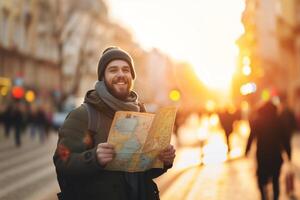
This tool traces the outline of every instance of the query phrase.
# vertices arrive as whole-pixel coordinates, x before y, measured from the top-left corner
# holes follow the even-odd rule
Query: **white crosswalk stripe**
[[[49,195],[49,192],[54,193],[58,191],[58,186],[56,180],[56,175],[54,166],[52,161],[52,157],[55,149],[57,138],[57,134],[51,134],[46,142],[41,145],[38,140],[30,140],[28,136],[24,135],[28,137],[22,141],[22,147],[18,148],[14,147],[12,140],[14,139],[12,138],[7,139],[2,136],[0,143],[0,193],[0,200],[38,199],[42,199],[45,195]]]

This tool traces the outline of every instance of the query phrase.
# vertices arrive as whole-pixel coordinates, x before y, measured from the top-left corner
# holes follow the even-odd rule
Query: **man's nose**
[[[117,75],[119,77],[121,77],[125,75],[123,71],[122,70],[118,70]]]

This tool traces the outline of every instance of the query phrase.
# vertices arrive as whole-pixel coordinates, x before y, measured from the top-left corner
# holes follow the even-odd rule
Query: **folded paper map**
[[[108,143],[109,143],[115,146],[116,156],[105,168],[109,170],[113,170],[133,172],[144,171],[151,168],[163,168],[163,164],[157,157],[160,151],[166,148],[170,143],[174,123],[176,114],[176,107],[166,107],[158,110],[156,114],[125,111],[120,111],[116,112],[108,137]]]

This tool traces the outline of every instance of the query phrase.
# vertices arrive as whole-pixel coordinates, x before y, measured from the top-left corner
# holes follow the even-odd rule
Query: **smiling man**
[[[138,95],[132,90],[135,77],[135,73],[133,61],[130,55],[123,50],[117,47],[109,47],[103,52],[98,65],[98,80],[94,89],[87,92],[84,101],[85,105],[82,105],[74,110],[69,114],[59,132],[59,137],[56,151],[53,158],[61,191],[58,195],[60,199],[85,200],[96,200],[100,199],[119,200],[154,200],[159,199],[158,188],[152,179],[158,177],[172,167],[175,156],[175,150],[171,144],[159,154],[159,158],[164,164],[164,169],[152,169],[142,172],[107,171],[104,167],[114,159],[115,152],[113,145],[107,143],[107,139],[109,131],[115,112],[121,110],[125,111],[146,112],[143,104],[138,101]],[[97,111],[99,118],[95,132],[89,129],[91,123],[87,109],[89,107]]]
[[[106,70],[105,71],[105,84],[112,95],[122,100],[126,100],[126,98],[129,94],[132,86],[132,78],[130,67],[126,61],[120,60],[112,60],[108,65]]]

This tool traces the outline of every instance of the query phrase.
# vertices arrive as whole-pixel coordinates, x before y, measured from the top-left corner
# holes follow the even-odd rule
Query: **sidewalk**
[[[260,199],[260,194],[257,186],[255,170],[256,171],[255,155],[253,151],[249,158],[244,157],[218,164],[213,164],[204,166],[200,166],[200,149],[196,147],[187,147],[185,146],[177,150],[173,168],[169,170],[166,174],[156,179],[158,185],[160,190],[160,195],[162,200],[194,200],[198,199],[221,200],[253,200]],[[300,152],[300,135],[295,135],[292,142],[293,150],[293,163],[295,166],[295,195],[299,200],[300,194],[300,157],[298,156]],[[285,188],[284,177],[286,173],[286,165],[283,165],[280,181],[281,181],[281,191],[280,200],[288,200],[288,198],[285,194]],[[267,189],[271,189],[270,184]]]

